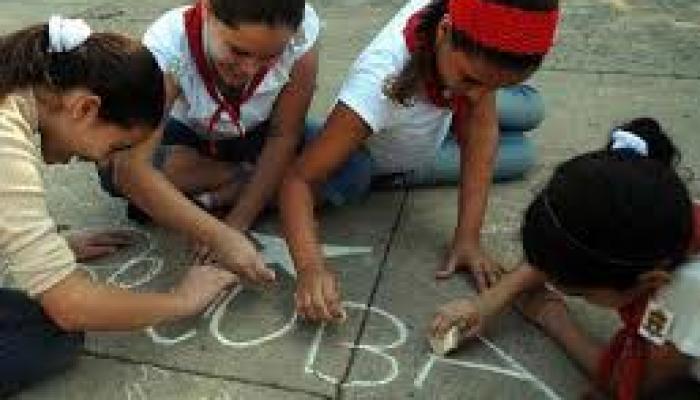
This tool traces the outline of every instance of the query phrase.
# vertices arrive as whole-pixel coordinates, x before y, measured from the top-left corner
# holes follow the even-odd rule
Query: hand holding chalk
[[[313,321],[325,321],[344,322],[346,315],[342,307],[340,299],[338,283],[335,273],[331,271],[327,266],[322,268],[306,270],[298,275],[296,292],[295,293],[295,300],[297,311],[301,317]]]
[[[461,340],[465,338],[473,338],[484,328],[483,317],[478,300],[466,299],[459,299],[445,304],[439,308],[437,313],[432,322],[429,335],[431,345],[437,354],[444,354],[456,348]]]
[[[275,281],[275,274],[273,270],[266,266],[262,256],[248,238],[240,232],[232,229],[226,228],[210,245],[214,248],[218,256],[217,261],[221,266],[230,270],[240,276],[244,280],[255,284],[272,285]]]
[[[456,326],[452,326],[444,335],[440,336],[429,336],[429,341],[431,348],[434,353],[438,355],[443,356],[452,351],[458,348],[461,338],[459,328]]]
[[[226,271],[214,266],[198,265],[190,268],[172,292],[182,300],[183,317],[196,314],[202,311],[214,301],[220,294],[223,290],[239,282],[238,277],[230,272]]]

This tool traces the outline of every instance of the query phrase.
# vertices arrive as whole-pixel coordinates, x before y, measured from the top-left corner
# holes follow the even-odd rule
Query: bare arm
[[[461,174],[459,200],[458,224],[455,236],[461,240],[477,243],[480,241],[480,233],[487,204],[488,195],[491,184],[498,143],[498,126],[496,109],[495,94],[491,93],[483,98],[475,105],[458,126],[460,130],[457,134],[459,139],[460,147],[460,164]]]
[[[498,143],[498,131],[495,100],[495,93],[489,93],[470,106],[469,110],[456,115],[458,119],[456,127],[460,148],[460,168],[461,172],[458,207],[458,222],[449,252],[437,274],[437,278],[445,278],[450,276],[458,269],[466,267],[471,270],[480,291],[484,290],[498,280],[498,266],[481,250],[480,233],[486,208]]]
[[[116,287],[94,284],[83,272],[75,272],[41,295],[41,303],[48,316],[58,325],[65,330],[70,331],[103,330],[130,330],[160,323],[187,315],[184,301],[172,294],[137,294]]]
[[[371,132],[359,116],[344,104],[340,103],[335,106],[326,123],[323,133],[307,147],[302,155],[285,176],[280,192],[279,200],[284,233],[299,276],[297,285],[296,300],[297,309],[302,316],[312,319],[332,320],[341,314],[337,283],[334,276],[325,263],[321,248],[314,214],[315,194],[323,183],[352,153],[358,149]]]
[[[515,270],[507,274],[495,285],[479,295],[478,300],[481,304],[481,308],[485,313],[487,317],[499,313],[508,306],[513,304],[518,295],[524,292],[545,284],[545,275],[528,264],[522,264]]]
[[[191,268],[171,293],[136,293],[116,287],[92,282],[83,271],[75,271],[58,283],[40,295],[39,300],[47,315],[58,325],[66,331],[107,330],[128,330],[141,328],[180,318],[197,313],[206,307],[220,291],[236,281],[235,275],[213,267],[197,266]]]
[[[545,275],[527,264],[523,264],[515,270],[507,274],[495,285],[486,290],[473,299],[467,298],[454,300],[441,306],[431,325],[431,333],[438,338],[443,335],[453,326],[460,326],[463,335],[467,337],[480,332],[487,328],[489,321],[514,302],[519,294],[545,284]]]
[[[318,65],[318,54],[315,46],[296,62],[291,72],[290,79],[280,94],[275,105],[269,127],[270,131],[261,155],[258,160],[256,170],[251,180],[245,187],[239,200],[226,218],[228,224],[239,229],[246,230],[252,224],[259,213],[275,193],[286,169],[294,156],[304,124],[306,115],[315,90]]]
[[[325,262],[321,252],[314,214],[315,198],[314,194],[336,169],[356,151],[370,134],[370,130],[356,113],[340,102],[334,108],[327,121],[322,134],[308,146],[286,175],[279,196],[281,215],[285,235],[298,272],[304,272],[321,268]]]

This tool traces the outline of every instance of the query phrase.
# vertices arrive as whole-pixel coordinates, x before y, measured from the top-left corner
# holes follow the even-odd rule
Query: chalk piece
[[[454,350],[458,347],[460,338],[459,331],[458,327],[454,326],[442,337],[430,337],[429,340],[432,349],[434,353],[441,356],[446,354]]]

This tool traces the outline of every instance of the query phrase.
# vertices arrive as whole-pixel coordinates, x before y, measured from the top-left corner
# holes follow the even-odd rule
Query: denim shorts
[[[187,146],[198,150],[202,155],[224,161],[235,163],[246,162],[255,163],[263,149],[268,133],[268,125],[265,123],[247,133],[245,138],[239,138],[220,140],[212,142],[202,138],[188,126],[172,118],[166,125],[162,141],[153,154],[152,162],[156,169],[162,170],[166,160],[173,150],[173,146]],[[336,173],[324,185],[321,190],[322,195],[325,201],[333,205],[341,205],[361,201],[369,191],[372,174],[372,162],[368,152],[363,150],[354,153]],[[101,187],[112,196],[122,196],[113,181],[113,170],[111,165],[98,170]],[[299,151],[320,133],[321,125],[310,121],[305,124],[303,143],[299,146]]]
[[[80,333],[69,333],[62,330],[45,315],[40,304],[23,293],[15,290],[0,288],[0,398],[4,398],[24,387],[68,368],[75,362],[83,347],[84,335]]]

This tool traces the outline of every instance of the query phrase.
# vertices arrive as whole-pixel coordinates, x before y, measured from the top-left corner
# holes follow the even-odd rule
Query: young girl
[[[480,247],[480,232],[499,141],[495,93],[497,89],[524,81],[536,70],[551,47],[558,18],[557,0],[412,0],[396,15],[356,61],[320,136],[306,148],[300,159],[287,175],[280,191],[280,202],[284,229],[298,273],[296,303],[299,313],[306,318],[329,320],[341,315],[338,283],[332,270],[324,261],[314,223],[314,192],[321,192],[326,197],[344,199],[363,182],[357,176],[370,165],[378,174],[393,174],[421,170],[433,162],[439,147],[451,129],[459,140],[461,177],[460,182],[459,221],[450,250],[438,276],[447,277],[458,267],[470,266],[480,289],[495,281],[496,266]],[[355,152],[367,145],[372,161],[363,163],[361,154]],[[339,169],[337,175],[321,189],[321,184]],[[513,94],[527,98],[528,89]]]
[[[458,300],[443,306],[433,322],[433,335],[441,336],[453,326],[459,326],[463,336],[470,336],[484,328],[485,322],[519,294],[531,289],[520,298],[520,307],[526,316],[557,340],[598,384],[601,390],[614,392],[618,399],[627,400],[693,371],[700,379],[700,321],[696,315],[700,306],[700,206],[692,204],[687,188],[673,169],[679,153],[656,121],[643,117],[614,129],[609,143],[605,149],[581,155],[560,165],[549,182],[526,210],[521,233],[527,264],[505,277],[500,283],[474,300]],[[600,345],[579,328],[570,316],[560,295],[542,286],[544,280],[564,294],[581,296],[593,304],[619,310],[624,326],[608,345]]]
[[[164,14],[145,32],[144,43],[154,53],[166,75],[168,113],[170,117],[162,133],[143,144],[116,158],[112,169],[103,171],[102,176],[107,187],[113,192],[112,179],[120,192],[159,223],[187,233],[212,250],[224,264],[237,263],[253,272],[247,276],[254,280],[269,280],[271,273],[254,268],[255,257],[233,259],[226,254],[250,253],[254,247],[241,234],[234,240],[202,241],[198,229],[220,225],[238,233],[247,230],[275,192],[285,169],[296,151],[315,86],[317,66],[316,42],[321,24],[314,10],[302,0],[283,1],[273,0],[199,0],[193,6],[179,7]],[[223,224],[183,196],[189,196],[206,209],[224,209]]]
[[[110,158],[115,152],[143,141],[158,126],[162,115],[164,91],[160,69],[151,53],[139,43],[115,34],[95,33],[82,21],[52,17],[48,24],[30,27],[0,38],[0,183],[0,251],[5,262],[0,281],[0,398],[47,375],[66,368],[76,359],[82,344],[82,332],[89,330],[119,330],[136,329],[198,313],[223,289],[234,282],[234,274],[210,267],[193,267],[171,293],[135,293],[93,282],[75,262],[113,251],[114,247],[124,244],[124,238],[107,231],[62,238],[48,212],[41,168],[43,163],[67,162],[73,155],[98,162]],[[40,147],[34,135],[39,130]]]

